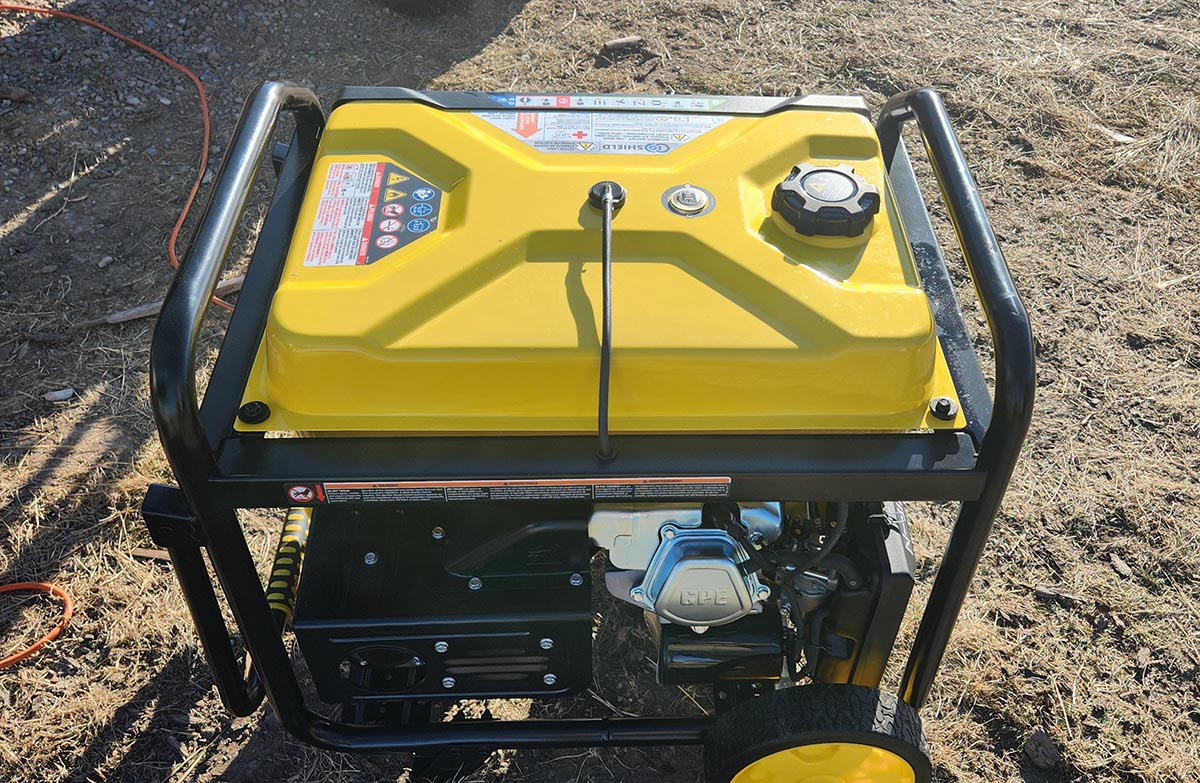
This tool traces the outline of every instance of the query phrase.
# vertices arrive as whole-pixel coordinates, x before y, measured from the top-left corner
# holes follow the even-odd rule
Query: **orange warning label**
[[[589,500],[600,501],[678,499],[704,499],[729,497],[730,477],[638,477],[634,478],[572,478],[444,481],[334,482],[325,482],[322,487],[327,503],[380,503],[533,500]]]

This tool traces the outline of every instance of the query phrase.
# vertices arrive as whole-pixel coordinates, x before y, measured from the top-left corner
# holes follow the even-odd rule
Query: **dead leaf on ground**
[[[1049,585],[1039,584],[1034,586],[1033,590],[1037,597],[1050,600],[1059,599],[1077,603],[1082,602],[1084,599],[1080,596],[1065,592]]]
[[[1127,564],[1114,552],[1109,554],[1110,563],[1115,571],[1121,576],[1125,578],[1131,578],[1133,574],[1131,567]]]

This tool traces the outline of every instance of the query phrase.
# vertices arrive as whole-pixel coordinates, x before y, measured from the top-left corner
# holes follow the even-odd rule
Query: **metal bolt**
[[[433,540],[440,540],[444,538],[445,534],[444,528],[440,526],[437,526],[432,529],[431,533]]]
[[[544,638],[540,640],[539,646],[544,650],[548,650],[552,649],[554,645],[554,641],[550,638]]]
[[[671,527],[664,527],[662,531],[662,537],[666,539],[673,539],[677,532],[675,528]]]
[[[469,590],[476,591],[481,589],[483,585],[482,579],[478,577],[471,577],[468,583]]]
[[[371,566],[375,565],[378,561],[378,555],[374,552],[367,552],[364,556],[363,561],[367,566]]]
[[[933,416],[939,419],[948,421],[954,419],[958,412],[958,406],[951,398],[944,396],[939,396],[930,401],[930,409]]]
[[[574,587],[578,587],[582,585],[584,580],[582,575],[578,573],[573,573],[570,577],[570,585]]]
[[[760,600],[766,601],[771,595],[771,589],[767,586],[763,585],[758,588],[756,592],[756,597]]]
[[[543,678],[543,682],[548,686],[552,686],[556,684],[557,680],[556,676],[551,673],[546,673]]]
[[[445,653],[448,651],[449,647],[448,643],[445,641],[437,641],[434,645],[435,651],[439,653]]]
[[[643,601],[645,597],[645,593],[643,588],[639,587],[634,587],[630,592],[630,596],[632,600],[639,603]]]
[[[454,688],[456,684],[456,680],[452,677],[445,677],[442,681],[442,686],[446,689],[450,689]]]
[[[756,546],[762,546],[766,540],[762,533],[756,531],[749,534],[749,540],[752,545]]]

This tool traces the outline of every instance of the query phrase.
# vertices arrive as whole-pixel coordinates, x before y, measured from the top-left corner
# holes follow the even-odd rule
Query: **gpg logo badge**
[[[729,604],[729,590],[704,590],[683,590],[679,595],[679,604],[685,606],[711,605],[718,606]]]

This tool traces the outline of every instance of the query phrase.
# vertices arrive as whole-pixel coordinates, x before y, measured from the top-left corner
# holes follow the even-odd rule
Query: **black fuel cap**
[[[794,167],[791,173],[775,188],[772,207],[801,234],[829,236],[858,236],[864,232],[880,207],[880,197],[878,189],[856,174],[850,165],[842,164],[831,167],[803,163]]]

